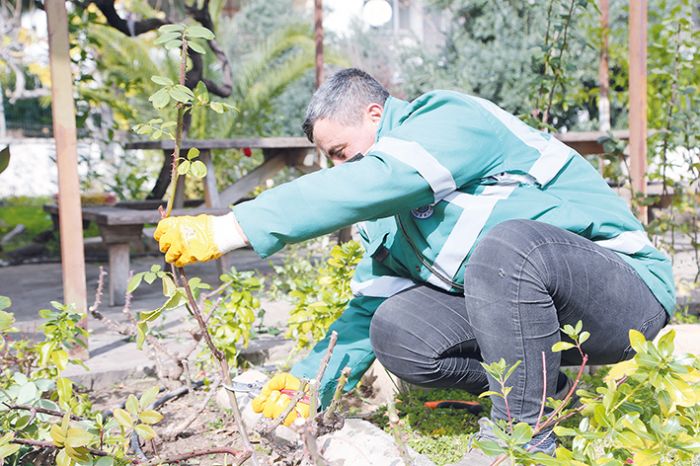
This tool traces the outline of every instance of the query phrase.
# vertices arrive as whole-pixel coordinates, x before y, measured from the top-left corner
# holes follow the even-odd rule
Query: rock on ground
[[[400,466],[404,465],[392,436],[367,421],[356,419],[346,419],[343,429],[320,437],[317,444],[323,457],[333,466]],[[408,448],[414,466],[434,466],[433,462],[426,457]]]

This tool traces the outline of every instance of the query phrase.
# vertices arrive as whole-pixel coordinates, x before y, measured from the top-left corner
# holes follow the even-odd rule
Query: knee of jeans
[[[381,305],[375,313],[370,324],[370,341],[377,360],[390,372],[411,383],[420,383],[420,377],[412,377],[418,372],[423,373],[436,370],[438,362],[436,353],[413,333],[403,328],[400,324],[400,315],[396,314],[399,310],[390,305]]]

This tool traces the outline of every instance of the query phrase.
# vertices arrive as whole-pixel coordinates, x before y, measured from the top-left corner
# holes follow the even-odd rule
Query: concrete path
[[[42,338],[39,328],[43,320],[37,315],[40,309],[51,308],[50,301],[62,301],[62,280],[60,263],[28,264],[0,268],[0,295],[8,296],[13,301],[10,310],[15,314],[16,326],[21,332],[14,337]],[[135,344],[105,326],[101,321],[88,317],[90,357],[85,364],[92,370],[88,373],[76,366],[70,366],[64,374],[79,380],[89,386],[106,386],[132,376],[140,376],[154,372],[154,362],[150,351],[138,351]],[[165,314],[161,327],[168,337],[164,339],[165,346],[175,352],[189,345],[191,340],[187,331],[195,325],[194,320],[187,318],[184,308]],[[270,263],[280,263],[285,256],[280,254],[271,259],[260,259],[252,250],[244,249],[236,252],[231,260],[238,271],[257,271],[262,275],[269,274],[272,270]],[[132,310],[136,312],[155,309],[164,303],[160,282],[155,282],[150,286],[143,282],[133,295]],[[265,311],[264,326],[283,327],[287,321],[290,305],[284,301],[276,302],[262,300],[262,306]],[[190,277],[196,276],[213,285],[218,283],[218,270],[215,262],[188,266],[187,271]],[[99,271],[100,263],[88,263],[86,267],[88,294],[88,306],[93,304],[98,281]],[[162,264],[162,256],[144,256],[131,259],[134,273],[149,270],[152,264]],[[117,322],[126,322],[126,317],[121,306],[110,307],[104,298],[99,310],[108,318]],[[247,351],[254,352],[284,345],[281,337],[274,338],[264,337],[260,341],[254,342]],[[288,354],[289,348],[284,349],[279,357]]]

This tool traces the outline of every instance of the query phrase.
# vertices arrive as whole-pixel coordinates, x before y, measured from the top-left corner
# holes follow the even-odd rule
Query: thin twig
[[[535,428],[536,429],[538,428],[542,419],[544,411],[546,401],[547,381],[547,373],[545,353],[546,352],[542,351],[543,377],[543,382],[542,399],[540,409],[537,420]]]
[[[326,410],[324,414],[323,419],[325,423],[330,423],[333,415],[337,409],[341,396],[342,398],[343,390],[349,377],[351,371],[349,367],[345,367],[342,371],[337,383],[334,395],[330,405]]]
[[[10,441],[11,444],[19,444],[37,447],[54,449],[58,449],[61,447],[56,446],[53,442],[43,441],[21,438],[15,438]],[[111,456],[111,454],[107,452],[100,450],[86,447],[87,451],[92,454],[98,456]]]
[[[174,439],[194,422],[206,408],[213,395],[215,394],[219,384],[219,380],[216,380],[211,386],[208,394],[199,406],[191,415],[178,425],[165,432],[162,436],[165,440],[170,440]]]
[[[311,384],[309,395],[310,418],[312,418],[316,415],[318,399],[318,393],[322,379],[324,375],[337,342],[338,335],[335,330],[331,332],[326,353],[321,361],[315,380]]]
[[[34,406],[24,405],[12,405],[4,402],[2,403],[10,409],[32,411],[36,413],[45,414],[57,417],[64,417],[65,413],[58,411]],[[70,416],[71,420],[80,421],[85,420],[79,416],[75,415],[71,413]]]
[[[148,466],[152,466],[171,463],[179,463],[192,458],[216,454],[221,454],[232,455],[234,459],[232,465],[241,465],[251,456],[252,452],[250,451],[240,451],[224,447],[216,447],[207,449],[195,450],[182,454],[164,458],[155,458],[146,462],[142,462],[137,460],[132,461],[132,464]]]
[[[399,426],[399,418],[395,408],[394,401],[390,400],[387,405],[387,412],[389,420],[390,428],[394,437],[398,451],[405,465],[406,466],[412,466],[413,462],[409,454]]]

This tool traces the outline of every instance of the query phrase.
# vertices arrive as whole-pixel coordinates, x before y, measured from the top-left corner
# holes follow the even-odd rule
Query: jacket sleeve
[[[298,242],[327,233],[360,221],[392,216],[398,213],[439,201],[459,187],[479,178],[495,169],[499,162],[498,130],[492,125],[486,112],[477,104],[462,100],[428,96],[415,102],[403,121],[391,131],[384,132],[362,160],[306,175],[264,192],[255,199],[238,205],[233,209],[237,219],[255,251],[264,258],[281,249],[285,244]]]
[[[357,269],[352,284],[353,296],[344,312],[330,327],[326,337],[317,343],[308,355],[294,366],[291,371],[295,376],[311,379],[316,377],[320,363],[327,351],[331,331],[337,331],[337,342],[319,388],[320,406],[324,410],[332,399],[341,372],[347,365],[351,372],[344,391],[348,391],[355,387],[364,373],[370,366],[375,358],[370,341],[370,325],[372,317],[377,308],[390,296],[416,285],[409,279],[388,275],[389,270],[365,254]]]

